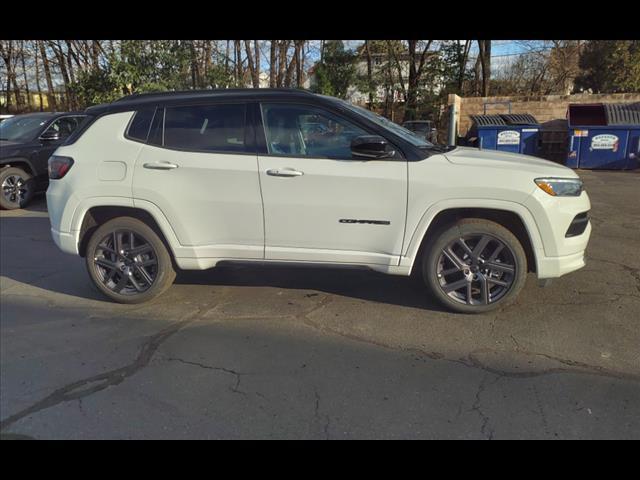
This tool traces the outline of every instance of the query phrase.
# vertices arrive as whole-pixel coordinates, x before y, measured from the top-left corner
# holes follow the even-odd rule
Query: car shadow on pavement
[[[412,278],[388,275],[363,269],[324,267],[257,265],[236,265],[228,264],[204,271],[178,271],[175,283],[179,285],[258,287],[272,287],[290,290],[309,290],[370,301],[438,311],[447,311],[431,297],[424,285]],[[53,292],[89,300],[108,301],[91,284],[84,263],[84,259],[61,252],[51,238],[48,217],[23,215],[19,216],[2,216],[0,224],[1,257],[0,270],[1,275],[17,282]],[[40,205],[36,204],[39,212]]]
[[[291,290],[308,290],[369,301],[443,312],[448,311],[435,300],[420,281],[409,277],[388,275],[364,269],[329,267],[284,266],[278,265],[237,265],[228,264],[203,271],[179,271],[174,283],[182,285],[209,285],[251,287],[270,287]]]

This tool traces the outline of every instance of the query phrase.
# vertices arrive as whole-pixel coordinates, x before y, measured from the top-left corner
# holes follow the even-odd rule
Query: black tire
[[[94,231],[89,240],[86,252],[86,264],[89,275],[94,284],[99,291],[116,302],[128,304],[142,303],[156,298],[171,286],[176,276],[168,249],[156,232],[142,221],[129,217],[119,217],[106,222]],[[116,246],[117,236],[125,255],[114,252],[112,247]],[[145,251],[135,255],[133,254],[142,247]],[[129,233],[133,233],[133,241],[129,241]],[[152,279],[151,283],[145,279]],[[99,266],[96,261],[102,262]],[[130,244],[134,247],[132,251]]]
[[[0,170],[0,208],[8,210],[23,208],[29,203],[33,196],[33,180],[31,175],[22,169],[17,167],[8,167]],[[12,188],[17,182],[18,187],[17,191]]]
[[[525,282],[527,271],[527,261],[525,252],[521,244],[511,231],[499,224],[485,219],[471,218],[461,220],[450,226],[441,230],[426,244],[422,261],[422,272],[424,281],[431,292],[441,304],[450,309],[462,313],[482,313],[506,306],[514,301]],[[445,253],[444,249],[453,245],[453,255]],[[500,251],[497,259],[491,260],[491,252]],[[463,244],[473,250],[472,256],[463,248]],[[459,288],[445,292],[446,287],[450,289],[461,284]],[[495,268],[485,268],[490,264]],[[502,243],[502,250],[497,249]],[[461,265],[456,264],[462,259]],[[464,243],[458,241],[462,238]]]

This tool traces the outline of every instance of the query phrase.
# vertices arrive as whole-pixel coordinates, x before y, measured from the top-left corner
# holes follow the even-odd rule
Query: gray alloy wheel
[[[105,287],[120,295],[134,295],[148,290],[156,280],[158,265],[157,255],[152,246],[144,237],[129,230],[122,229],[112,231],[100,240],[94,252],[94,261],[100,280]]]
[[[424,280],[439,301],[453,310],[464,313],[481,313],[505,305],[515,298],[524,284],[527,271],[526,255],[519,241],[510,231],[497,223],[482,219],[465,219],[443,231],[430,243],[424,259],[423,268]]]
[[[86,261],[89,274],[95,285],[100,291],[112,299],[122,303],[140,303],[156,297],[166,290],[172,283],[175,277],[170,256],[166,247],[156,232],[140,220],[128,217],[121,217],[109,221],[98,228],[92,235],[87,246]]]
[[[497,238],[486,234],[482,233],[461,236],[451,242],[442,249],[437,262],[437,275],[440,288],[451,298],[457,302],[468,305],[486,305],[496,302],[506,294],[513,285],[515,278],[515,267],[514,254],[509,246]]]
[[[9,167],[0,171],[0,206],[5,209],[16,209],[24,207],[28,203],[32,196],[32,187],[31,176],[22,169],[15,167]]]

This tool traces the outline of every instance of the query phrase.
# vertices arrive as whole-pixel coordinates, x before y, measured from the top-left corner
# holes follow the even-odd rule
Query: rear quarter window
[[[148,108],[144,108],[136,111],[130,123],[126,134],[128,138],[146,143],[155,111],[155,107],[150,107]]]

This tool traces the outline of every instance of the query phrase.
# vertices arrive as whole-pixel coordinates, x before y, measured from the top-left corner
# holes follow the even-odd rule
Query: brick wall
[[[536,97],[470,97],[462,98],[455,95],[450,95],[448,104],[459,103],[458,136],[465,136],[472,123],[469,115],[480,114],[484,113],[484,102],[502,102],[511,101],[511,113],[528,113],[534,116],[540,123],[545,123],[560,119],[565,120],[569,103],[628,103],[640,101],[640,93],[624,93],[622,94],[587,94],[565,95],[552,95]],[[487,114],[508,113],[508,105],[487,105]],[[551,125],[558,124],[554,121]]]

